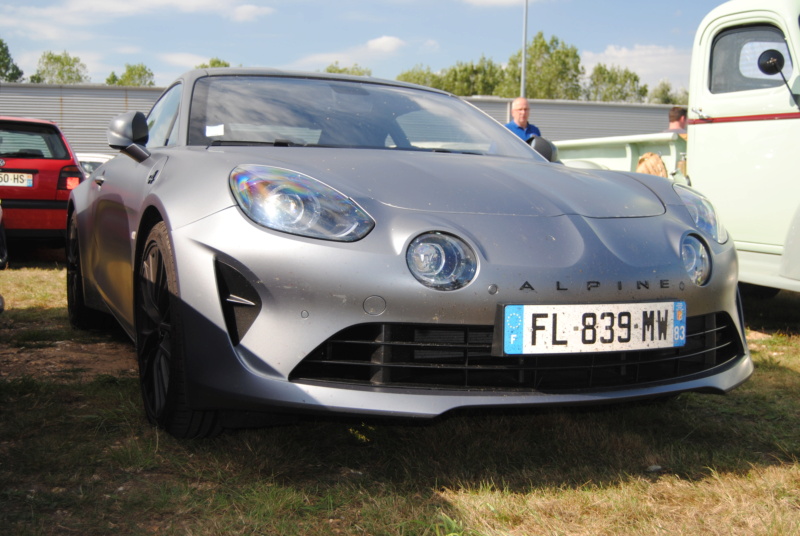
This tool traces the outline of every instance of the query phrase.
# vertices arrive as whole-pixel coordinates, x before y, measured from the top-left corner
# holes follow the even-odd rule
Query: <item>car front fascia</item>
[[[577,256],[543,257],[538,264],[524,255],[508,256],[513,248],[490,238],[504,235],[514,220],[506,216],[425,214],[367,203],[366,209],[377,216],[378,225],[367,238],[348,245],[295,237],[258,228],[232,207],[172,232],[177,264],[193,266],[179,275],[184,317],[191,328],[185,340],[191,361],[189,399],[196,407],[258,410],[279,407],[341,412],[430,417],[463,406],[567,404],[642,398],[692,390],[730,391],[753,372],[736,299],[736,255],[730,244],[713,244],[715,273],[708,285],[701,288],[690,283],[674,250],[682,235],[693,231],[680,207],[671,207],[663,217],[595,220],[572,215],[553,218],[514,218],[545,228],[559,220],[555,238],[569,237],[569,227],[581,228],[571,239],[586,240]],[[540,392],[409,389],[288,381],[290,373],[315,347],[343,328],[365,322],[493,325],[498,305],[516,303],[599,303],[670,300],[686,300],[691,315],[724,310],[732,317],[744,351],[718,371],[681,381],[654,384],[643,387],[548,395]],[[435,229],[450,232],[468,240],[479,253],[481,267],[475,281],[466,288],[444,293],[422,287],[405,268],[404,248],[418,233]],[[238,345],[234,345],[226,329],[215,281],[215,262],[229,263],[249,280],[257,290],[264,307]],[[657,259],[629,248],[650,232],[648,251],[663,250]],[[365,304],[374,295],[386,302],[386,309],[376,316]],[[598,271],[598,259],[617,259]],[[621,226],[627,226],[628,236],[616,240]],[[481,229],[481,236],[465,229]],[[513,258],[511,265],[499,260]]]

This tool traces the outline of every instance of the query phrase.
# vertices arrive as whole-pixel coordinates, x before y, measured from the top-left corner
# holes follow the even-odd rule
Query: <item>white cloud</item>
[[[208,57],[195,54],[185,53],[164,53],[157,56],[165,63],[186,69],[191,69],[197,65],[209,62],[210,58]]]
[[[420,46],[420,50],[424,53],[438,52],[440,49],[440,45],[437,40],[432,39],[428,39]]]
[[[526,0],[460,0],[464,3],[479,7],[499,7],[522,6]],[[548,0],[528,0],[529,4],[539,3]]]
[[[337,61],[341,67],[347,67],[357,64],[364,67],[393,55],[406,45],[405,41],[393,36],[383,36],[369,41],[365,44],[336,52],[329,52],[309,55],[294,62],[287,66],[288,69],[315,70],[320,70]]]
[[[146,16],[158,13],[164,14],[185,13],[209,13],[238,22],[249,22],[274,13],[272,8],[255,6],[242,0],[138,0],[134,2],[126,0],[58,0],[49,5],[39,6],[6,3],[0,4],[0,33],[9,43],[9,35],[23,39],[36,35],[37,44],[42,50],[13,51],[16,62],[28,76],[36,71],[39,57],[46,49],[60,54],[65,48],[64,43],[77,46],[95,38],[94,31],[113,31],[114,25],[125,24],[119,20],[132,16]],[[76,52],[70,48],[70,55],[80,57],[92,74],[93,79],[97,79],[99,69],[110,70],[91,52]],[[184,54],[184,60],[176,59],[176,65],[192,67],[199,63],[207,62],[208,58],[196,56],[190,59]],[[127,46],[115,51],[127,54],[141,53],[141,49]],[[178,54],[171,57],[178,58],[183,56]]]
[[[218,13],[223,15],[230,14],[227,18],[233,18],[232,14],[241,7],[258,7],[247,4],[242,4],[242,0],[138,0],[134,2],[126,0],[67,0],[52,9],[60,9],[67,12],[97,14],[120,15],[151,13],[158,11],[163,12],[171,9],[186,13],[199,13],[203,12]],[[273,11],[269,8],[257,8],[264,10],[268,13]]]
[[[525,0],[461,0],[464,2],[471,5],[482,7],[500,7],[518,5],[522,5]]]
[[[138,46],[122,46],[114,50],[116,52],[122,54],[126,54],[130,55],[135,54],[139,54],[142,52],[142,48]]]
[[[688,89],[688,79],[690,67],[691,51],[653,45],[636,45],[632,48],[610,45],[603,52],[597,53],[589,51],[585,51],[580,55],[588,76],[596,64],[602,63],[608,66],[616,66],[629,69],[639,75],[642,83],[652,86],[665,79],[676,89],[683,87]]]
[[[236,22],[251,22],[263,16],[269,15],[274,12],[274,9],[267,7],[262,7],[249,4],[234,7],[231,19]]]
[[[244,3],[240,0],[139,0],[135,1],[119,0],[64,0],[45,7],[6,4],[0,6],[0,27],[22,35],[36,34],[38,38],[48,40],[62,40],[71,35],[73,40],[91,37],[75,31],[76,28],[93,28],[102,23],[130,16],[148,15],[156,13],[167,14],[171,11],[177,11],[183,13],[212,13],[237,22],[248,22],[273,13],[275,9]]]
[[[384,36],[368,41],[365,49],[380,54],[392,54],[406,44],[399,38],[391,36]]]

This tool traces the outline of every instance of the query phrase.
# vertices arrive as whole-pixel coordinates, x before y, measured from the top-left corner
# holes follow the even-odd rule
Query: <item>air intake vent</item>
[[[305,359],[290,375],[291,381],[317,381],[380,386],[467,389],[523,390],[545,392],[563,392],[633,386],[674,381],[704,373],[729,361],[742,354],[743,349],[735,327],[727,314],[711,314],[687,319],[688,341],[684,347],[641,351],[586,354],[536,355],[501,357],[491,355],[493,328],[482,326],[460,326],[377,324],[358,325],[338,333]]]
[[[238,345],[241,340],[252,325],[261,310],[262,302],[256,290],[248,281],[246,277],[233,267],[218,260],[215,264],[219,296],[227,329],[231,340],[234,345]]]

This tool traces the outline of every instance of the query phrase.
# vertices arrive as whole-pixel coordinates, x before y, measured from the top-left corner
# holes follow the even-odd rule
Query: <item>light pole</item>
[[[526,66],[527,32],[528,10],[528,0],[524,0],[523,34],[522,54],[521,65],[521,71],[520,94],[521,98],[526,96]]]

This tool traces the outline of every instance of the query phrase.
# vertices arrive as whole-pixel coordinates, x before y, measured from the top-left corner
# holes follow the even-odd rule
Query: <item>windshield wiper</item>
[[[464,150],[441,148],[425,148],[415,147],[410,149],[405,149],[408,150],[439,153],[456,154],[460,154],[481,155],[486,154],[480,151],[470,150]]]
[[[282,147],[305,146],[305,144],[293,142],[293,141],[285,139],[276,139],[272,141],[237,140],[215,140],[211,142],[209,146],[269,146]]]

